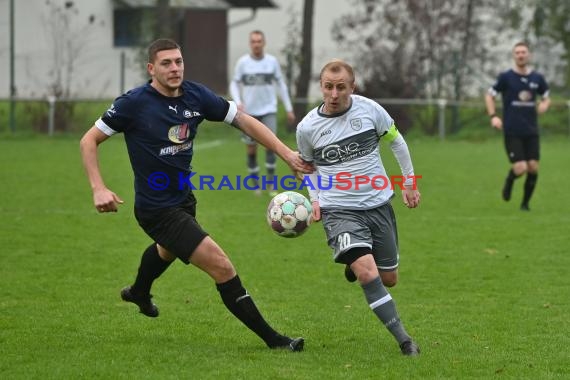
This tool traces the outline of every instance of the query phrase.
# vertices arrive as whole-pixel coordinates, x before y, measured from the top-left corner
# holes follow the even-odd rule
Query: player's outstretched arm
[[[106,187],[101,175],[98,162],[98,155],[97,151],[98,145],[104,141],[109,137],[102,132],[94,125],[92,128],[87,131],[80,141],[80,148],[83,165],[87,175],[93,194],[93,199],[94,205],[98,212],[117,212],[117,205],[123,202],[117,195]]]
[[[304,161],[301,159],[299,154],[288,147],[276,136],[271,131],[271,130],[259,121],[251,116],[238,110],[238,111],[232,123],[232,125],[238,128],[268,149],[274,152],[289,165],[293,172],[298,173],[298,172],[308,174],[313,172],[314,168],[312,164]]]

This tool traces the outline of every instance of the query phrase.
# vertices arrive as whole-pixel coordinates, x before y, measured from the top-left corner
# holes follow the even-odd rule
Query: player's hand
[[[538,103],[537,111],[540,115],[541,114],[545,113],[548,109],[549,105],[547,102],[543,101],[542,101]]]
[[[491,122],[491,126],[496,129],[498,130],[502,130],[503,125],[501,117],[495,116],[490,120]]]
[[[93,195],[94,205],[96,209],[99,213],[112,212],[118,212],[118,205],[124,203],[124,201],[118,197],[115,193],[110,190],[106,188],[94,190]]]
[[[285,159],[287,163],[297,178],[302,179],[304,174],[309,174],[314,172],[315,168],[313,163],[307,162],[303,160],[300,156],[298,152],[291,151]]]
[[[415,208],[419,205],[421,193],[416,189],[418,188],[414,189],[406,187],[402,192],[402,197],[404,205],[409,208]]]
[[[321,219],[321,215],[319,202],[317,201],[312,201],[312,222],[319,222]]]
[[[293,125],[295,123],[296,119],[296,117],[293,111],[289,112],[287,112],[287,120],[290,125]]]

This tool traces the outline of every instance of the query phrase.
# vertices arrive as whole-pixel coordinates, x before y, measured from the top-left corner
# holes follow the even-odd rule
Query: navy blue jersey
[[[231,122],[229,113],[230,103],[217,95],[203,85],[183,80],[182,87],[183,95],[176,97],[168,97],[161,94],[152,87],[150,83],[134,89],[115,99],[111,106],[95,124],[104,134],[124,133],[131,165],[134,172],[135,206],[142,208],[161,208],[181,204],[186,198],[190,189],[188,182],[193,154],[193,143],[197,133],[198,125],[204,120]]]
[[[538,129],[536,105],[537,94],[542,96],[547,97],[549,88],[543,76],[537,72],[533,71],[526,75],[522,75],[511,69],[500,74],[492,88],[493,95],[500,93],[502,94],[503,110],[503,126],[505,135],[518,136],[523,136],[538,135]]]

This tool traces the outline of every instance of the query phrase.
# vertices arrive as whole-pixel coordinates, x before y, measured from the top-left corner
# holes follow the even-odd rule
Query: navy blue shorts
[[[519,161],[539,160],[540,156],[539,139],[539,135],[529,136],[515,136],[505,135],[504,140],[505,148],[510,162],[513,163]]]
[[[147,209],[135,208],[135,216],[139,224],[148,236],[161,246],[177,257],[185,263],[189,264],[190,257],[196,248],[200,243],[208,234],[202,228],[196,220],[196,207],[197,201],[191,191],[186,201],[178,206],[159,209]]]

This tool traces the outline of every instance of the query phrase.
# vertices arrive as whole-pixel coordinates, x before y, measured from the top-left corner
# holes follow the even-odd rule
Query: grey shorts
[[[252,116],[264,124],[276,135],[277,129],[277,117],[275,113],[270,113],[272,114],[268,114],[260,116]],[[244,132],[241,139],[245,144],[250,145],[256,145],[257,143],[256,141],[246,134]]]
[[[391,271],[397,269],[399,261],[397,226],[394,212],[390,202],[376,208],[368,210],[322,210],[322,220],[329,246],[333,249],[333,258],[335,262],[343,262],[343,255],[352,248],[363,247],[371,250],[379,271]]]

